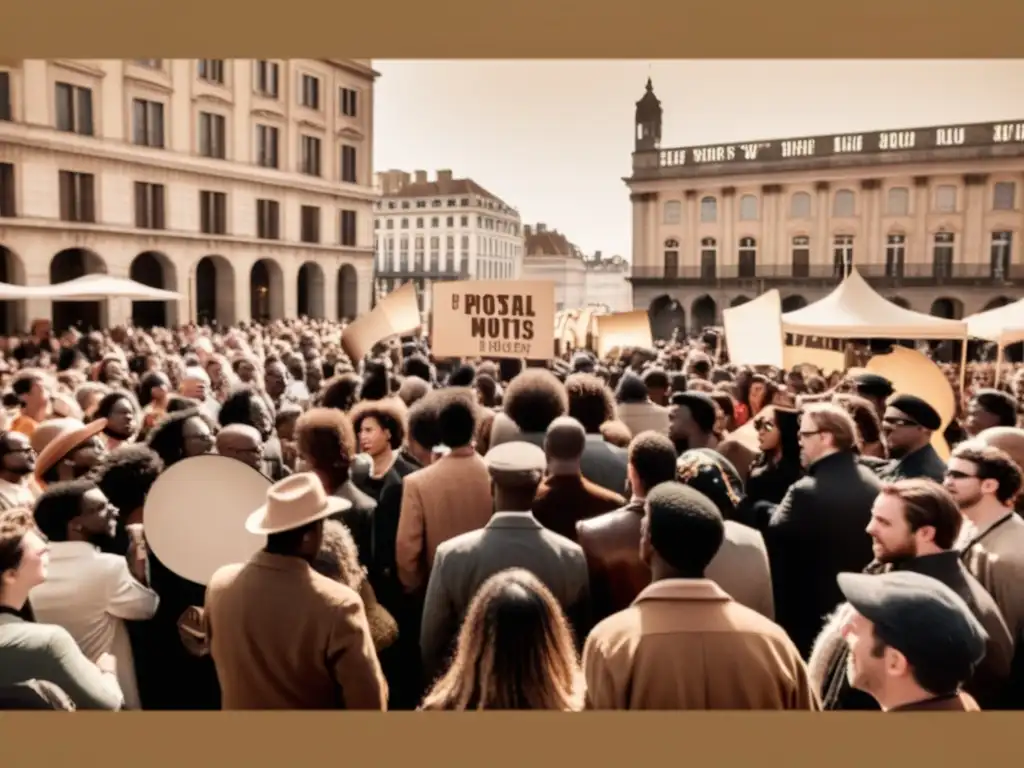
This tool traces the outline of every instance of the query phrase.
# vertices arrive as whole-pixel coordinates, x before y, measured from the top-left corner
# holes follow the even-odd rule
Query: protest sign
[[[596,323],[596,334],[598,338],[598,355],[603,358],[614,348],[637,347],[649,348],[653,346],[653,342],[648,311],[644,310],[638,310],[630,312],[596,315],[594,319]]]
[[[747,303],[723,310],[723,321],[726,344],[731,362],[740,365],[768,365],[780,367],[784,364],[781,299],[778,291],[774,289]],[[801,360],[797,362],[812,362],[809,360]]]
[[[393,336],[411,333],[421,326],[421,321],[415,286],[413,283],[407,283],[399,289],[389,294],[377,304],[373,311],[360,317],[344,329],[342,340],[342,348],[353,363],[358,363],[377,343]]]
[[[433,283],[432,347],[435,357],[464,357],[550,359],[554,353],[555,309],[555,286],[553,281],[450,281]]]

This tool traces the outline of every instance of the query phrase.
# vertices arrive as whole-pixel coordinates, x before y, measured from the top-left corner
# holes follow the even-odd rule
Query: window
[[[224,60],[214,59],[200,59],[198,63],[198,78],[213,84],[224,85]]]
[[[344,246],[355,246],[357,242],[356,220],[356,211],[350,210],[342,210],[340,213],[340,244]]]
[[[424,226],[424,218],[422,217],[417,217],[416,220],[416,228],[421,230]]]
[[[937,278],[948,278],[952,276],[954,256],[954,250],[955,234],[947,232],[939,232],[934,235],[933,250],[933,276]]]
[[[91,223],[95,223],[95,201],[94,192],[95,180],[93,175],[89,174],[66,171],[59,171],[59,179],[60,217],[62,221]]]
[[[133,99],[133,141],[134,145],[156,148],[164,148],[164,108],[162,103],[138,99]]]
[[[664,263],[664,277],[669,279],[678,278],[679,256],[679,242],[674,239],[665,240]]]
[[[56,128],[61,131],[90,136],[94,135],[92,107],[92,89],[74,86],[70,84],[57,82],[55,86],[56,100]]]
[[[394,228],[394,222],[392,219],[388,219],[385,224],[386,228],[390,230]]]
[[[0,163],[0,217],[7,218],[12,218],[16,216],[16,202],[14,165],[9,163]]]
[[[791,199],[790,218],[797,219],[806,219],[811,217],[811,196],[805,192],[797,192],[792,195]]]
[[[886,213],[891,216],[905,216],[909,215],[909,190],[904,187],[895,187],[888,190]]]
[[[681,202],[673,200],[665,203],[663,207],[663,224],[672,225],[681,223]]]
[[[164,186],[160,184],[153,184],[141,182],[135,182],[134,186],[135,204],[135,224],[138,229],[164,229],[165,223],[164,207],[165,193]]]
[[[470,199],[468,198],[464,198],[460,199],[460,206],[463,207],[468,207],[470,204]]]
[[[302,205],[300,212],[300,238],[303,243],[320,243],[320,211],[319,207]]]
[[[758,202],[756,197],[752,195],[743,195],[740,201],[739,218],[743,221],[753,221],[758,219]]]
[[[402,218],[400,222],[400,227],[403,229],[408,229],[408,225],[409,219],[407,218]]]
[[[792,264],[792,276],[795,278],[805,278],[809,277],[810,251],[810,239],[806,236],[797,236],[792,239],[792,248],[791,252]]]
[[[341,158],[341,181],[349,183],[357,183],[357,160],[356,147],[349,145],[342,145]]]
[[[945,213],[951,213],[956,211],[957,203],[957,190],[955,186],[951,185],[941,185],[936,188],[935,195],[935,211]]]
[[[853,237],[848,235],[836,235],[833,240],[834,262],[834,276],[845,278],[849,273],[852,268],[854,255],[853,246]]]
[[[701,260],[701,279],[715,279],[717,275],[717,247],[715,238],[704,238],[701,242],[700,258]]]
[[[463,227],[468,227],[469,225],[469,217],[467,216],[461,216],[460,219],[460,226]]]
[[[991,274],[994,279],[1008,279],[1010,272],[1010,263],[1012,248],[1013,233],[1008,231],[992,232],[991,243]]]
[[[446,228],[450,228],[454,227],[454,217],[452,216],[447,216],[446,219]]]
[[[314,176],[321,176],[321,142],[319,138],[305,135],[301,137],[300,172],[307,175]]]
[[[339,91],[339,97],[340,111],[342,115],[354,118],[357,117],[358,109],[358,94],[356,90],[343,87]]]
[[[738,268],[738,276],[741,278],[752,278],[756,277],[756,260],[757,252],[755,239],[747,237],[740,240],[738,253],[739,259]]]
[[[217,159],[226,159],[226,121],[224,116],[205,112],[199,112],[199,150],[201,156]]]
[[[200,227],[202,233],[221,235],[226,234],[226,206],[227,196],[225,192],[200,191]]]
[[[272,126],[256,125],[257,147],[257,164],[262,167],[279,169],[279,128]]]
[[[437,228],[439,225],[439,217],[432,217],[431,220],[431,228]]]
[[[414,243],[414,271],[419,272],[423,271],[424,261],[424,238],[421,236],[416,236]]]
[[[0,121],[12,121],[11,77],[9,72],[5,71],[0,71]]]
[[[855,197],[852,191],[843,189],[836,192],[833,203],[833,217],[853,217],[855,214]]]
[[[152,69],[162,69],[163,59],[142,59],[140,60],[133,60],[133,63],[139,66]]]
[[[713,223],[717,221],[717,199],[711,196],[702,198],[700,206],[700,216],[701,222],[708,223]]]
[[[904,269],[906,248],[906,236],[902,234],[894,234],[887,237],[885,254],[886,260],[885,273],[886,277],[902,277],[904,273]]]
[[[320,110],[320,79],[312,75],[304,74],[301,77],[300,94],[300,105],[307,108],[318,111]]]
[[[440,238],[435,236],[430,238],[430,271],[436,274],[439,270],[439,249],[440,245],[439,242]]]
[[[266,199],[257,199],[257,237],[264,239],[276,240],[280,239],[280,206],[277,201]]]
[[[998,182],[994,185],[993,196],[993,210],[1014,210],[1016,206],[1015,195],[1015,182]]]
[[[402,237],[400,243],[400,267],[403,272],[408,271],[408,258],[409,242],[407,237]]]
[[[255,63],[255,75],[254,80],[255,88],[255,92],[259,95],[266,98],[275,99],[279,98],[279,65],[275,62],[267,60],[257,60]]]

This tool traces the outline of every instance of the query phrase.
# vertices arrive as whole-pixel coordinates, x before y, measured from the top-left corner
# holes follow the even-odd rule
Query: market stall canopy
[[[33,298],[37,296],[33,288],[14,284],[0,283],[0,300],[17,300]]]
[[[967,334],[967,324],[963,321],[940,318],[906,309],[889,301],[877,293],[857,271],[853,270],[845,280],[826,297],[803,308],[782,315],[783,332],[808,336],[854,339],[861,338],[916,339],[940,340],[964,338]]]
[[[112,298],[124,298],[136,301],[178,301],[184,299],[183,295],[175,292],[151,287],[129,279],[100,274],[82,276],[73,280],[53,285],[28,288],[31,293],[21,298],[33,298],[56,301],[99,301]]]
[[[1016,302],[972,315],[965,319],[969,335],[976,338],[997,342],[1002,346],[1024,341],[1024,298]]]

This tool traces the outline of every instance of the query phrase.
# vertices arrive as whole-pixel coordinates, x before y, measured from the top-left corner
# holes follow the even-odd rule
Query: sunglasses
[[[754,430],[772,432],[775,428],[775,424],[769,420],[761,419],[757,419],[753,422]]]
[[[883,420],[883,424],[895,427],[919,427],[920,425],[913,420],[895,417],[885,417]]]
[[[956,480],[974,479],[978,476],[974,475],[957,470],[947,469],[945,472],[945,477]]]

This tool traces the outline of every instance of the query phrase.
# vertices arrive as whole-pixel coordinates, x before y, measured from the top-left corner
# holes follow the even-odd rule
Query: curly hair
[[[554,419],[567,414],[569,409],[568,395],[564,386],[553,373],[545,369],[533,368],[523,371],[508,383],[503,399],[503,411],[519,428],[522,433],[543,433]]]
[[[567,378],[565,385],[568,401],[568,414],[582,424],[587,434],[600,434],[601,424],[616,419],[616,410],[612,393],[600,378],[593,374],[575,373]]]
[[[121,446],[103,456],[94,471],[94,481],[116,508],[127,514],[143,506],[145,499],[157,478],[164,469],[164,464],[158,453],[148,446],[140,444]]]
[[[392,450],[397,450],[404,442],[406,433],[407,409],[403,401],[394,397],[377,400],[362,401],[356,404],[348,414],[355,434],[358,435],[363,421],[367,418],[373,418],[383,430],[387,431],[390,435],[389,445]]]
[[[194,417],[203,418],[201,411],[196,407],[168,413],[150,432],[147,439],[147,444],[159,457],[163,462],[166,469],[184,458],[184,427],[188,420]]]
[[[311,409],[297,418],[295,429],[295,436],[299,451],[309,457],[314,470],[331,473],[339,479],[346,478],[356,451],[355,433],[350,419],[345,413],[336,409],[320,407]]]
[[[321,547],[311,563],[313,570],[326,577],[344,584],[358,592],[365,575],[359,563],[357,546],[348,528],[339,521],[329,519],[324,522]]]
[[[356,404],[361,383],[361,378],[355,373],[350,371],[337,375],[323,384],[321,392],[319,406],[327,408],[332,408],[347,412]]]
[[[442,443],[452,449],[463,447],[471,443],[476,433],[478,414],[479,409],[472,388],[447,388],[432,392],[427,397],[430,407],[436,407],[438,431]]]
[[[50,485],[36,500],[34,510],[36,524],[45,537],[51,541],[63,542],[68,540],[68,527],[71,521],[81,514],[83,496],[98,487],[90,478],[80,478],[75,480]]]
[[[221,406],[218,413],[218,420],[221,427],[237,424],[242,424],[252,426],[252,402],[255,398],[260,396],[252,386],[245,385],[232,390]]]
[[[407,417],[407,433],[409,438],[425,449],[429,451],[442,442],[439,429],[437,401],[426,396],[412,405],[409,409]]]
[[[141,411],[138,401],[132,393],[121,389],[117,389],[107,393],[99,402],[94,412],[92,420],[103,418],[109,418],[114,406],[122,399],[127,401],[132,408],[137,418]]]

